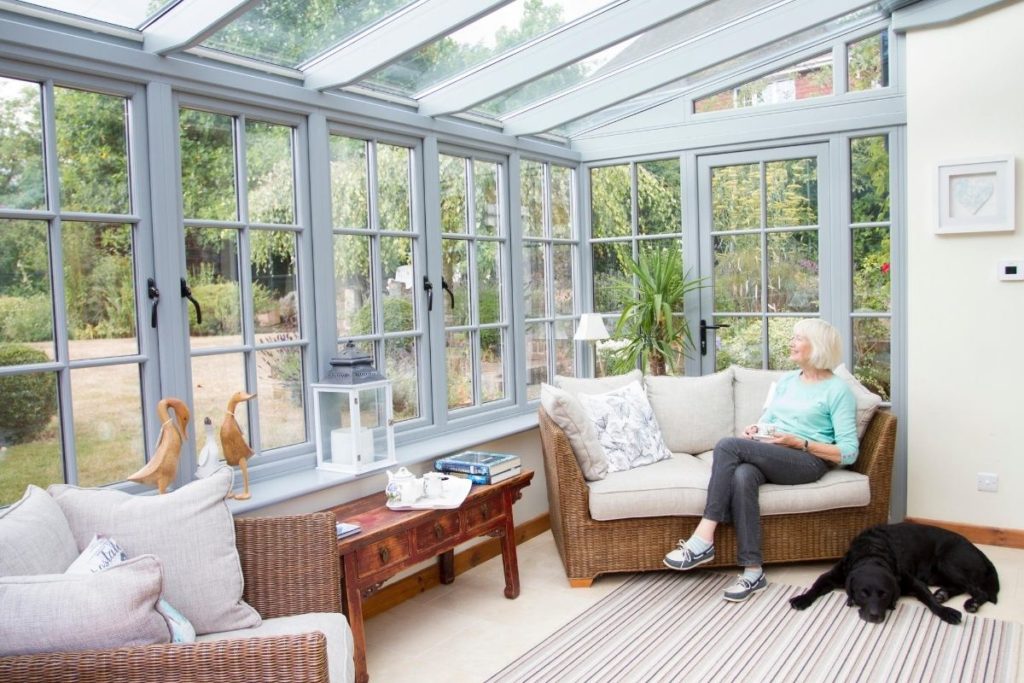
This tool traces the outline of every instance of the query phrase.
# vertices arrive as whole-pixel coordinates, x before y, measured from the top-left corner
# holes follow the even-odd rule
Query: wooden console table
[[[332,508],[337,520],[356,523],[363,527],[360,533],[339,540],[338,547],[343,573],[343,601],[353,635],[356,682],[363,683],[367,681],[362,600],[377,591],[385,581],[400,571],[430,558],[437,557],[441,582],[447,584],[454,581],[454,547],[475,537],[484,535],[500,537],[505,580],[504,595],[510,599],[516,598],[520,591],[512,509],[513,503],[521,497],[521,490],[530,484],[534,472],[527,471],[494,485],[474,485],[459,509],[395,511],[386,508],[384,493],[378,493]]]

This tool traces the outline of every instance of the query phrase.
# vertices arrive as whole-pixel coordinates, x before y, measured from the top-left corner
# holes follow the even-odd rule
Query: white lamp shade
[[[601,315],[594,313],[586,313],[581,315],[580,321],[575,333],[574,338],[579,341],[591,341],[607,339],[610,336],[605,326]]]

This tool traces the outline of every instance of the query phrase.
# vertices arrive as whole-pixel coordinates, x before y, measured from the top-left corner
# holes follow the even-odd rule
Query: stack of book
[[[338,522],[336,525],[337,538],[339,539],[361,532],[361,527],[356,523]]]
[[[494,484],[517,475],[522,471],[521,460],[518,455],[476,451],[467,451],[439,459],[434,464],[435,470],[454,476],[470,479],[474,484]]]

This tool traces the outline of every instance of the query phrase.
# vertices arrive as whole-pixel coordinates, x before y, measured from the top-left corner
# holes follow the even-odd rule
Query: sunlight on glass
[[[9,350],[27,348],[37,360],[31,362],[43,362],[55,359],[53,309],[50,272],[48,227],[45,221],[0,220],[0,348],[7,344],[8,354],[0,354],[0,366],[21,364],[29,361],[18,360],[19,354]]]
[[[234,119],[229,116],[181,108],[179,115],[181,176],[184,214],[185,219],[238,220],[238,206],[235,180]]]
[[[295,224],[294,167],[292,145],[293,131],[291,127],[247,120],[245,125],[246,135],[246,164],[248,175],[248,193],[249,221],[255,223]]]
[[[305,442],[307,440],[303,391],[302,352],[299,347],[268,349],[256,352],[258,407],[259,411],[261,436],[260,443],[263,451]]]
[[[120,97],[60,87],[54,87],[55,119],[61,207],[63,211],[128,214],[131,210],[129,184],[127,99]]]
[[[0,376],[0,395],[6,398],[0,405],[0,473],[0,507],[20,500],[29,483],[44,488],[50,484],[64,482],[57,388],[57,374],[50,372],[32,372]],[[20,345],[0,345],[0,366],[31,364],[45,361],[41,353]]]
[[[71,370],[72,409],[74,418],[75,446],[79,485],[87,487],[104,485],[122,481],[145,464],[146,448],[143,443],[142,405],[139,365],[131,364]],[[156,448],[158,434],[151,434],[151,450]]]
[[[232,229],[186,228],[185,241],[187,279],[194,297],[199,302],[202,312],[202,321],[200,325],[194,306],[188,307],[190,333],[192,346],[210,347],[241,343],[241,296],[239,280],[239,269],[238,232]]]
[[[367,147],[366,141],[335,135],[330,136],[332,218],[333,226],[337,228],[369,228],[368,195]]]
[[[370,251],[370,237],[336,234],[334,238],[334,273],[335,303],[337,318],[337,336],[341,338],[357,335],[372,334],[374,330],[373,308],[369,257]]]
[[[0,77],[0,154],[0,167],[2,174],[0,185],[0,207],[20,209],[42,209],[46,207],[42,138],[41,89],[38,83]]]

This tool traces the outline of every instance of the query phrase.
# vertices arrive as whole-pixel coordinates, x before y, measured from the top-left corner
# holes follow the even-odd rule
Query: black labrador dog
[[[846,554],[831,570],[820,576],[806,592],[791,599],[790,605],[797,610],[807,609],[817,598],[843,586],[848,595],[847,606],[857,605],[861,619],[871,623],[884,622],[888,609],[894,609],[900,595],[913,595],[944,621],[951,624],[959,624],[963,615],[957,610],[941,604],[964,592],[970,595],[963,607],[974,614],[984,602],[996,603],[999,585],[997,572],[989,559],[963,536],[938,527],[909,523],[874,526],[860,533],[852,542]],[[934,593],[930,592],[929,585],[939,586]]]

